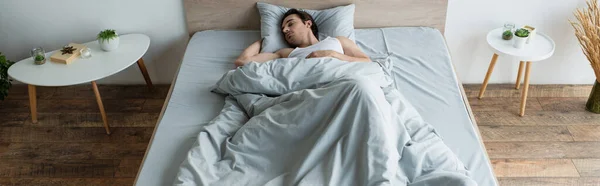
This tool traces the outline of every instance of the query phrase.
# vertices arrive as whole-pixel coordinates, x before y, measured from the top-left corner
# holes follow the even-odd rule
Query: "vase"
[[[117,36],[118,37],[107,40],[98,40],[99,43],[102,50],[107,51],[107,52],[110,51],[117,49],[119,45],[119,37]]]
[[[513,46],[518,49],[520,49],[524,48],[525,44],[527,40],[527,37],[521,37],[517,36],[513,38],[514,42]]]
[[[598,81],[596,80],[592,89],[590,95],[586,104],[586,110],[587,110],[594,113],[600,114],[600,86]]]
[[[39,65],[45,64],[46,60],[45,54],[45,50],[41,47],[36,47],[35,49],[34,47],[30,53],[34,62],[34,64]]]
[[[505,23],[502,31],[502,38],[505,40],[511,40],[513,38],[515,25],[512,23]]]

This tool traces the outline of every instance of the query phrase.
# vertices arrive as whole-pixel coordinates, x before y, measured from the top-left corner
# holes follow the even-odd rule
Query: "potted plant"
[[[0,100],[4,100],[4,98],[8,95],[8,91],[11,86],[12,86],[11,81],[12,81],[8,76],[8,69],[12,64],[13,66],[14,62],[7,60],[4,55],[0,52]]]
[[[511,40],[513,37],[513,31],[515,27],[515,25],[514,24],[509,22],[510,23],[505,23],[503,28],[502,37],[505,40]]]
[[[575,34],[581,46],[583,52],[590,63],[595,73],[596,79],[587,102],[586,105],[586,110],[595,113],[600,113],[600,52],[598,52],[598,48],[600,48],[600,20],[600,8],[597,0],[587,0],[587,9],[579,9],[575,12],[575,16],[578,22],[573,22],[569,20],[575,30]]]
[[[107,51],[111,51],[116,49],[117,48],[118,48],[119,43],[119,39],[118,35],[115,31],[115,30],[110,29],[106,29],[106,30],[100,32],[97,37],[99,43],[102,50]]]
[[[504,40],[511,40],[513,38],[513,34],[512,31],[508,30],[507,30],[503,32],[502,37]]]
[[[513,46],[516,48],[520,49],[523,48],[527,40],[527,38],[529,35],[529,30],[522,28],[516,30],[514,35],[518,37],[515,37]]]
[[[33,48],[31,52],[31,55],[33,59],[35,64],[39,65],[44,64],[46,60],[45,55],[45,50],[41,47],[35,47],[37,48]]]
[[[36,55],[34,58],[35,64],[40,65],[45,63],[46,59],[44,55]]]

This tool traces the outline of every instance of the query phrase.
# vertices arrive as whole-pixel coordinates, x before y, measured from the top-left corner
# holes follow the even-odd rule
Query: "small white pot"
[[[119,38],[117,35],[117,37],[112,39],[106,40],[98,40],[100,46],[102,50],[107,51],[107,52],[110,51],[117,49],[119,45]]]
[[[519,37],[515,35],[513,38],[514,43],[513,44],[513,45],[515,48],[520,49],[524,48],[526,42],[528,38],[529,37]]]

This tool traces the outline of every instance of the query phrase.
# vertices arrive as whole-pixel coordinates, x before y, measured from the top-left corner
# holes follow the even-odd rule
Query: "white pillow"
[[[328,36],[332,37],[343,36],[355,41],[354,25],[353,27],[355,4],[345,5],[323,10],[316,10],[298,9],[306,12],[312,16],[318,28],[318,32],[319,40],[323,40]],[[281,29],[281,23],[283,16],[290,8],[270,4],[261,2],[257,2],[257,7],[259,11],[261,19],[261,38],[263,39],[262,43],[261,52],[266,52],[273,53],[280,49],[290,47],[284,39]]]

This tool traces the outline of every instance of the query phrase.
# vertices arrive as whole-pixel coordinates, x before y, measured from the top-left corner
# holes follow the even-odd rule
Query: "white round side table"
[[[85,59],[80,57],[70,64],[63,64],[50,61],[50,57],[55,51],[46,53],[46,63],[41,65],[36,65],[31,57],[20,61],[12,65],[7,72],[9,76],[18,81],[28,84],[31,116],[33,123],[37,123],[37,113],[36,86],[64,86],[73,85],[91,82],[105,127],[106,133],[110,135],[110,130],[96,81],[114,74],[123,70],[137,62],[146,82],[147,86],[152,90],[153,86],[143,61],[142,57],[146,52],[150,43],[150,38],[142,34],[119,35],[120,43],[117,49],[109,52],[106,52],[101,49],[97,41],[92,41],[83,44],[92,50],[92,57]]]
[[[487,34],[487,42],[494,52],[494,53],[478,96],[480,100],[483,96],[485,91],[490,77],[492,73],[498,57],[500,55],[506,55],[515,57],[520,61],[518,74],[515,87],[518,90],[521,82],[523,67],[526,61],[524,84],[521,97],[520,116],[524,116],[530,76],[531,64],[533,62],[544,60],[552,56],[555,50],[555,43],[550,37],[542,33],[536,31],[536,35],[529,44],[526,44],[524,48],[520,49],[513,47],[513,40],[506,40],[502,39],[503,28],[498,28],[491,31]]]

